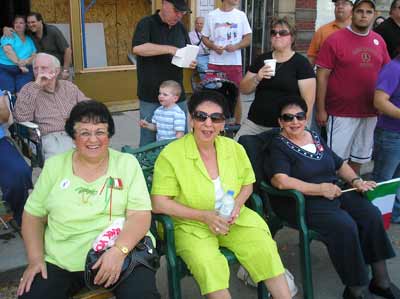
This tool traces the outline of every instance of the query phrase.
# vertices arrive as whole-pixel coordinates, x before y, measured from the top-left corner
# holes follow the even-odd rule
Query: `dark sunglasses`
[[[294,120],[295,117],[298,121],[302,121],[306,119],[306,113],[304,112],[299,112],[295,114],[286,113],[281,115],[280,118],[285,122],[290,122]]]
[[[270,32],[271,36],[275,36],[274,37],[278,35],[279,33],[279,36],[287,36],[291,34],[289,30],[283,29],[281,30],[271,30]]]
[[[225,117],[223,113],[216,112],[211,114],[208,114],[202,111],[195,111],[192,115],[193,119],[200,122],[204,122],[208,119],[206,118],[210,118],[213,123],[221,123],[225,121]]]

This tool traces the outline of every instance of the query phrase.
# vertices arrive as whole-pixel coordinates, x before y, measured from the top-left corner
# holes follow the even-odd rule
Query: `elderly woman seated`
[[[284,270],[275,243],[272,238],[267,225],[258,214],[244,206],[252,191],[252,185],[255,179],[251,165],[242,146],[231,139],[219,136],[224,127],[224,97],[213,91],[194,93],[188,104],[188,110],[190,114],[190,122],[193,132],[170,144],[161,152],[155,164],[152,192],[153,212],[172,215],[175,226],[175,241],[177,253],[187,265],[201,289],[201,293],[209,298],[227,299],[231,298],[228,290],[229,282],[229,271],[228,262],[219,250],[219,246],[224,246],[233,251],[240,262],[248,271],[255,282],[264,281],[274,299],[291,298],[287,283],[283,274]],[[233,190],[235,195],[235,204],[229,219],[221,217],[216,211],[216,205],[228,190]]]
[[[331,151],[322,139],[314,132],[305,130],[307,110],[307,105],[301,98],[291,97],[279,107],[280,115],[278,121],[281,128],[280,134],[272,140],[270,156],[272,175],[271,184],[280,189],[296,189],[303,193],[306,199],[306,220],[309,228],[318,232],[327,246],[330,257],[335,268],[346,287],[342,298],[374,298],[371,292],[384,298],[400,298],[399,289],[391,282],[387,271],[386,260],[395,256],[393,249],[384,229],[382,217],[378,209],[369,201],[363,198],[361,192],[373,189],[377,185],[372,181],[364,181],[354,173],[348,164]],[[290,222],[295,224],[295,202],[276,199],[271,202],[276,213]],[[358,192],[342,193],[341,189],[337,186],[338,176],[346,182],[356,188]],[[373,279],[369,282],[367,265],[371,265]]]
[[[151,203],[141,168],[135,158],[131,155],[121,153],[109,148],[110,137],[114,134],[114,123],[110,113],[104,104],[94,101],[82,101],[73,108],[64,128],[74,141],[76,148],[67,152],[48,159],[32,193],[27,200],[23,217],[22,232],[28,259],[28,266],[22,276],[18,290],[19,298],[44,298],[53,299],[68,298],[84,286],[84,269],[86,256],[96,237],[116,218],[125,217],[125,223],[116,241],[115,245],[105,252],[93,267],[98,270],[93,282],[98,285],[108,287],[114,285],[119,278],[123,262],[128,252],[148,233],[151,220]],[[155,285],[155,272],[143,266],[137,266],[113,291],[118,299],[138,298],[160,298]],[[114,185],[108,184],[111,178],[119,181],[119,187],[112,191]]]

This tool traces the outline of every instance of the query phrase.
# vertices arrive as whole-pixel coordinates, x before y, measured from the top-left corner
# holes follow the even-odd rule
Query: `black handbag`
[[[118,281],[114,284],[106,288],[106,289],[110,291],[114,289],[125,279],[131,274],[134,270],[136,266],[141,265],[146,267],[154,271],[159,267],[159,257],[153,245],[151,238],[146,235],[126,256],[121,269],[121,273]],[[92,269],[93,266],[97,261],[108,249],[101,251],[97,252],[92,249],[89,250],[86,258],[84,276],[86,287],[92,290],[100,288],[104,288],[103,286],[95,285],[94,280],[98,269]]]

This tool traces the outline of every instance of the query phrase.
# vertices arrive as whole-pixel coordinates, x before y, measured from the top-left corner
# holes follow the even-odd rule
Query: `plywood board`
[[[151,13],[151,2],[147,0],[118,0],[117,3],[117,29],[118,51],[118,56],[119,64],[128,64],[130,63],[127,58],[128,53],[130,53],[132,48],[131,43],[133,34],[137,24],[143,16],[150,15]]]
[[[104,29],[102,23],[86,23],[85,26],[86,45],[87,61],[87,68],[98,67],[103,67],[107,66],[107,61],[105,43]],[[52,24],[59,28],[63,34],[69,44],[70,44],[70,29],[69,24]]]

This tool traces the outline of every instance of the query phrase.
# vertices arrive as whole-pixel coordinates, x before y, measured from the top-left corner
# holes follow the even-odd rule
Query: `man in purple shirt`
[[[374,99],[374,106],[381,112],[374,134],[374,168],[373,172],[374,178],[378,182],[400,177],[400,54],[390,62],[384,66],[379,75],[377,82]],[[400,190],[398,190],[392,213],[392,223],[400,223]]]

